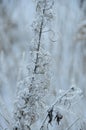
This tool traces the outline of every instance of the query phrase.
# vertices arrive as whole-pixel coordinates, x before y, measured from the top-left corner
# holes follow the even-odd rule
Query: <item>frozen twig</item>
[[[65,93],[62,94],[61,96],[58,97],[54,104],[47,110],[47,113],[48,111],[53,109],[54,110],[54,108],[56,106],[56,108],[61,109],[64,111],[68,112],[69,111],[70,113],[75,115],[76,114],[70,111],[69,111],[69,108],[68,108],[68,111],[66,110],[61,108],[60,106],[58,106],[59,101],[61,101],[62,100],[64,101],[65,100],[64,97],[67,98],[69,97],[69,99],[67,99],[71,101],[71,99],[72,97],[71,96],[76,97],[74,96],[76,94],[77,97],[77,91],[76,91],[77,89],[73,87],[72,87],[66,91]],[[44,124],[46,121],[48,116],[48,112],[45,119],[44,120],[42,124],[42,127],[44,126]],[[70,128],[72,125],[74,125],[80,118],[79,118],[73,122],[70,127],[67,127]],[[70,102],[70,105],[71,105],[71,102]],[[71,94],[73,94],[72,96]],[[62,116],[63,117],[63,115]],[[73,93],[72,93],[73,92]],[[76,92],[76,93],[75,92]],[[64,100],[63,100],[64,99]],[[57,117],[57,116],[56,116]],[[62,119],[62,118],[61,118]],[[51,120],[52,121],[52,120]],[[48,122],[49,123],[49,122]],[[69,130],[69,129],[68,130]]]
[[[41,38],[43,29],[44,19],[45,10],[46,4],[46,0],[45,1],[45,5],[44,6],[42,19],[40,27],[39,35],[39,39],[38,43],[37,52],[41,51],[40,50]],[[39,53],[37,53],[36,58],[35,66],[34,71],[35,74],[36,72],[38,62],[39,54]]]
[[[75,124],[80,118],[80,117],[76,119],[66,130],[69,130],[74,124],[75,126]]]
[[[56,102],[51,106],[54,107],[58,102],[60,100],[67,95],[70,91],[71,90],[74,88],[71,88],[67,90],[64,94],[57,98]]]
[[[40,130],[42,130],[47,119],[48,115],[47,115],[44,120],[40,128]]]

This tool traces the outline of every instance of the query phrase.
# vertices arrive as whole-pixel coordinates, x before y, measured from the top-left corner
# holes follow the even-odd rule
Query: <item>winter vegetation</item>
[[[86,130],[86,86],[85,88],[86,80],[86,31],[86,1],[84,0],[28,0],[0,0],[0,130]]]

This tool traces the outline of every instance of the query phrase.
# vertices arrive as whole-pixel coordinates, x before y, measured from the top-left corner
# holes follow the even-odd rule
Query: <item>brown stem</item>
[[[38,42],[37,51],[36,57],[35,66],[33,72],[33,74],[36,74],[37,69],[38,65],[37,66],[39,59],[39,54],[41,42],[42,33],[43,31],[44,17],[46,5],[46,0],[45,1],[45,5],[44,6],[42,19],[40,27],[39,36],[38,40],[39,38]],[[32,86],[34,79],[34,75],[31,80],[31,82],[30,86],[32,87]],[[30,89],[30,91],[31,91],[31,90]]]
[[[36,75],[37,65],[39,58],[39,54],[41,41],[42,34],[44,21],[44,17],[46,4],[46,0],[45,1],[45,5],[44,6],[42,19],[40,27],[39,35],[39,39],[38,43],[37,52],[35,65],[34,72]]]

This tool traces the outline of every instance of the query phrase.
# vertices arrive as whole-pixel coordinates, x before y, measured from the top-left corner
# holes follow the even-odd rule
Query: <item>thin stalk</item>
[[[78,118],[65,130],[69,130],[80,118]]]
[[[45,10],[46,4],[46,0],[45,1],[45,5],[44,6],[42,19],[40,27],[39,35],[39,39],[38,44],[37,51],[35,64],[34,72],[36,75],[37,65],[39,58],[39,54],[41,42],[41,39],[43,30],[44,18]]]
[[[37,51],[35,63],[35,66],[33,70],[33,74],[36,74],[37,68],[39,66],[37,66],[39,59],[39,54],[41,42],[41,39],[43,30],[44,20],[44,16],[46,9],[46,0],[45,1],[45,5],[44,6],[42,18],[40,27],[39,36],[38,40],[39,38],[38,42]],[[31,83],[30,85],[31,87],[34,80],[34,75],[31,80]]]

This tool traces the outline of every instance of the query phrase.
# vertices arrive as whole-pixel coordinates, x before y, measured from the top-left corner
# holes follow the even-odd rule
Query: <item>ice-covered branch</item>
[[[50,55],[49,54],[46,50],[42,48],[42,44],[44,46],[46,46],[46,41],[42,41],[42,38],[43,30],[45,27],[48,18],[48,21],[50,16],[48,16],[49,10],[46,10],[47,6],[49,6],[49,3],[52,3],[47,0],[37,0],[36,12],[37,16],[36,20],[33,23],[33,29],[34,37],[32,41],[28,46],[29,46],[29,51],[27,55],[28,61],[27,66],[26,64],[26,69],[25,69],[28,74],[27,78],[25,78],[21,81],[23,82],[18,85],[20,85],[20,89],[18,91],[16,100],[15,104],[15,108],[14,117],[15,121],[14,130],[27,130],[31,129],[32,125],[40,118],[40,115],[42,107],[41,104],[42,100],[41,100],[46,94],[49,87],[49,83],[50,81],[48,72],[49,70]],[[23,87],[23,88],[21,87],[22,85]],[[27,67],[28,65],[28,69]],[[18,87],[19,89],[19,86]]]
[[[63,107],[64,109],[64,111],[73,115],[76,115],[77,119],[78,120],[76,120],[66,129],[69,130],[69,128],[70,128],[81,118],[79,117],[74,113],[70,111],[70,107],[73,105],[75,104],[73,103],[80,101],[81,98],[82,100],[83,95],[82,91],[80,91],[82,90],[74,86],[73,86],[65,92],[63,91],[61,95],[59,96],[58,97],[54,104],[52,105],[51,106],[47,111],[46,117],[45,118],[40,128],[40,130],[44,130],[44,127],[47,122],[47,125],[52,123],[56,117],[57,120],[58,126],[60,121],[63,117],[64,119],[65,113],[64,115],[60,114],[62,113],[58,114],[60,109],[62,111]],[[54,118],[53,116],[54,114]]]

